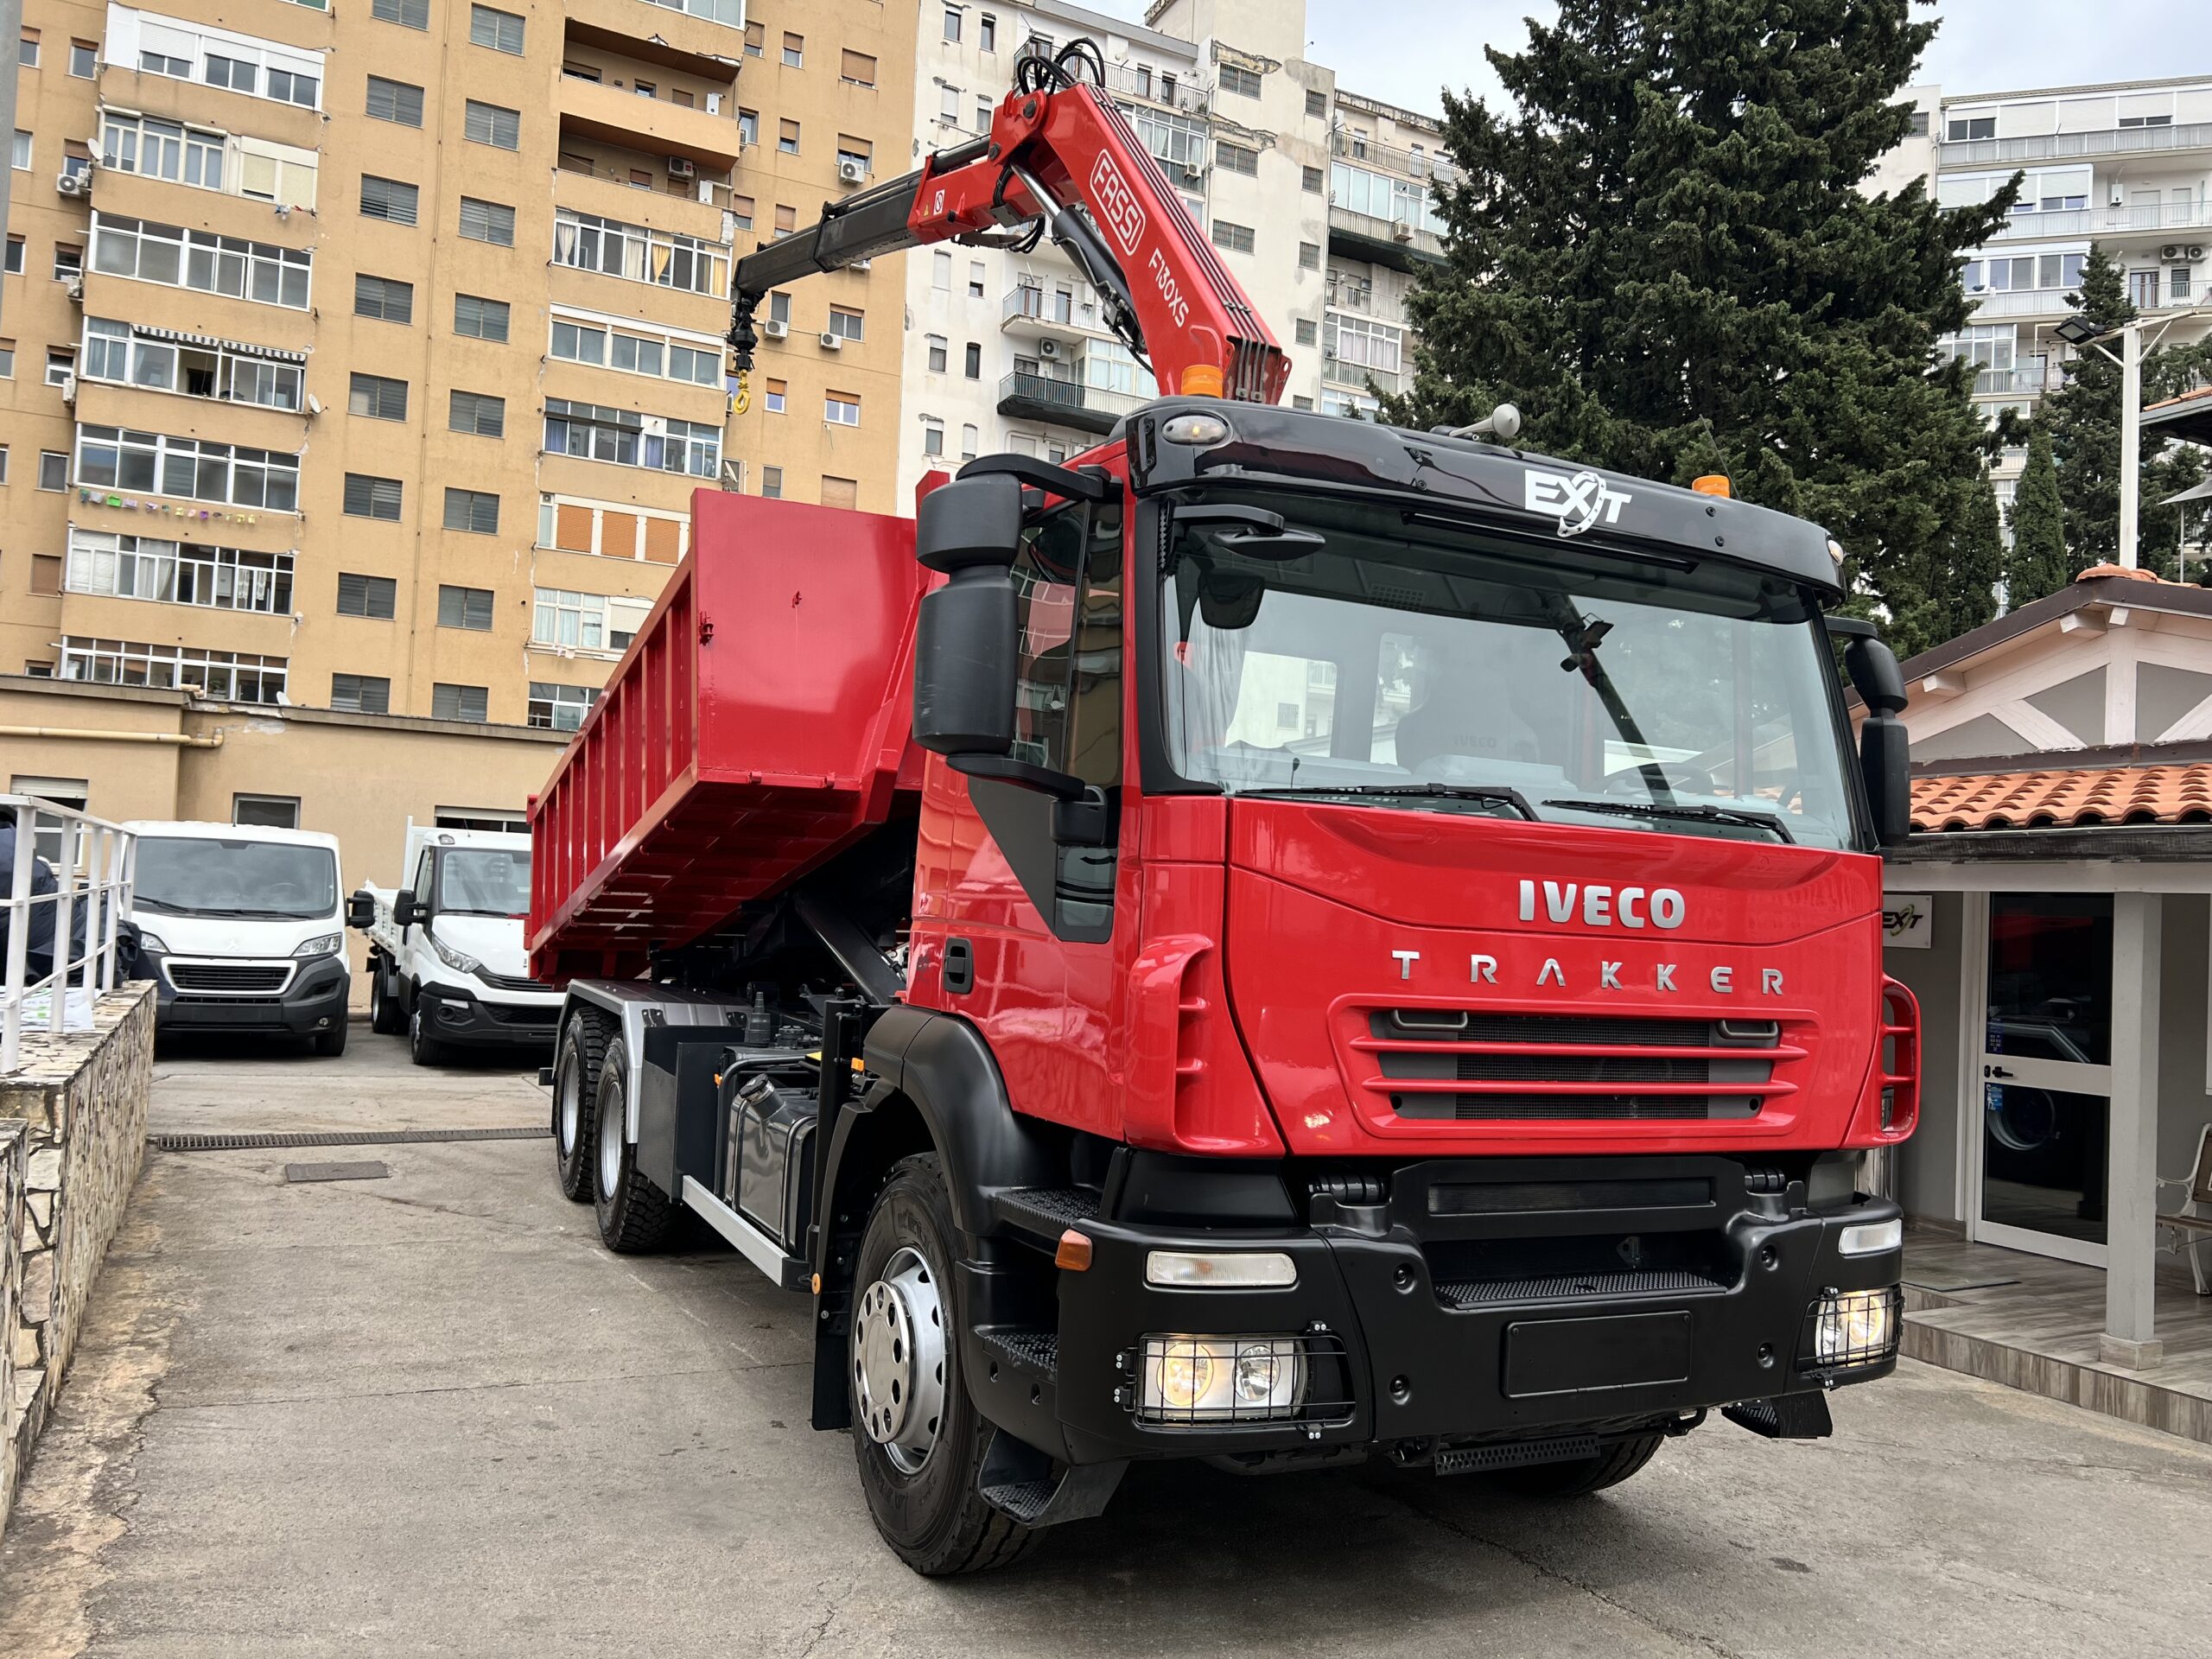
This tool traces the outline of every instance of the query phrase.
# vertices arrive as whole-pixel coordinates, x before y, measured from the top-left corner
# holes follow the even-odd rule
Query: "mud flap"
[[[1128,1467],[1127,1459],[1087,1465],[1058,1465],[1044,1452],[997,1428],[977,1479],[981,1494],[993,1507],[1027,1527],[1039,1528],[1094,1517],[1104,1510]]]

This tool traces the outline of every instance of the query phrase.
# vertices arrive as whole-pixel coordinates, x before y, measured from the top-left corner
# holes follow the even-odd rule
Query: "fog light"
[[[465,1005],[446,1001],[437,1003],[437,1018],[442,1022],[460,1025],[467,1023],[467,1011]]]
[[[1294,1416],[1306,1396],[1306,1365],[1300,1340],[1292,1337],[1203,1337],[1154,1334],[1145,1337],[1136,1414],[1140,1421],[1173,1424],[1267,1421]]]
[[[1898,1343],[1901,1292],[1894,1287],[1876,1290],[1829,1293],[1811,1306],[1809,1315],[1812,1326],[1809,1356],[1802,1362],[1813,1369],[1839,1370],[1875,1365],[1893,1357]]]
[[[1291,1287],[1298,1282],[1295,1265],[1290,1255],[1280,1252],[1192,1252],[1151,1250],[1147,1255],[1146,1276],[1147,1284],[1161,1287],[1205,1289],[1255,1289]]]
[[[1893,1218],[1884,1222],[1859,1224],[1844,1228],[1840,1236],[1838,1248],[1843,1256],[1857,1256],[1879,1254],[1900,1248],[1902,1243],[1902,1218]]]

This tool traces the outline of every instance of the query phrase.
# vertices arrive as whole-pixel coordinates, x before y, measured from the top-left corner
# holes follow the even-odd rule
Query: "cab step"
[[[1014,1371],[1034,1379],[1050,1382],[1056,1381],[1058,1335],[1056,1331],[1027,1326],[979,1326],[977,1333],[992,1356]]]
[[[1008,1189],[994,1193],[991,1201],[994,1214],[1005,1225],[1054,1246],[1066,1229],[1096,1218],[1098,1211],[1099,1193],[1094,1189],[1082,1187]]]

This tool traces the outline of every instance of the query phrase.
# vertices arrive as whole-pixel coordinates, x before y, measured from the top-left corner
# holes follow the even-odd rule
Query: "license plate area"
[[[1688,1310],[1587,1318],[1518,1321],[1506,1327],[1503,1391],[1510,1399],[1586,1393],[1686,1382],[1690,1374],[1694,1317]]]

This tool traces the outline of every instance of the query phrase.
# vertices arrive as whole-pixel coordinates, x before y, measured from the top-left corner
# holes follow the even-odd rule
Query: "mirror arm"
[[[1031,457],[1005,454],[983,456],[964,464],[957,476],[962,480],[996,474],[1010,475],[1025,484],[1071,500],[1103,502],[1112,499],[1116,487],[1111,475],[1095,465],[1076,471]]]
[[[997,781],[1050,796],[1057,801],[1071,802],[1081,799],[1089,786],[1073,774],[1007,756],[975,753],[947,756],[948,766],[967,777]]]

